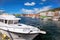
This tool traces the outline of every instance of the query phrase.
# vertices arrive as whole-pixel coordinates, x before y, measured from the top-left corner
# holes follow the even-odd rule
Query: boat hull
[[[26,40],[32,40],[39,34],[19,34],[19,36]]]
[[[29,34],[30,33],[26,34],[22,33],[17,33],[4,30],[0,30],[1,33],[4,34],[5,34],[9,37],[10,37],[11,40],[33,40],[38,34],[39,33],[35,33]]]

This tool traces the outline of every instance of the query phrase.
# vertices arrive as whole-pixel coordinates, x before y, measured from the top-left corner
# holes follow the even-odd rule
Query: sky
[[[0,9],[1,11],[5,11],[6,13],[15,14],[23,14],[24,13],[29,14],[33,14],[34,12],[34,14],[38,13],[42,11],[46,11],[53,8],[57,8],[60,7],[60,0],[0,0]]]

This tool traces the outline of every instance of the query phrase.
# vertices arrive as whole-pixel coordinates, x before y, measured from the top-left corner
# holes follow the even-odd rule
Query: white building
[[[40,16],[46,16],[46,13],[48,12],[42,12],[41,11]]]
[[[49,12],[45,15],[50,17],[54,16],[54,12],[49,11]]]

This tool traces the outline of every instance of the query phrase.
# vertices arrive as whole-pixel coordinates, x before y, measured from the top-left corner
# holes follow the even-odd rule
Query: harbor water
[[[60,21],[54,21],[50,20],[44,21],[40,19],[35,18],[23,17],[19,17],[22,19],[18,22],[22,23],[36,27],[38,27],[38,28],[47,32],[47,34],[42,35],[44,34],[40,34],[33,39],[34,40],[60,40]]]

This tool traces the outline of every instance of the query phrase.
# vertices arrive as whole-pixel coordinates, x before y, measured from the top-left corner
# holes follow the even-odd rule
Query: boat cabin
[[[6,24],[18,24],[18,22],[20,19],[21,18],[17,18],[13,15],[9,15],[3,14],[4,15],[0,15],[0,22],[2,22]]]

